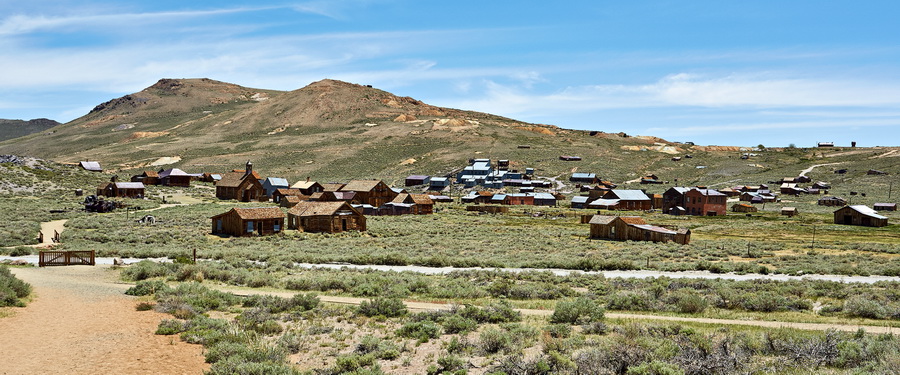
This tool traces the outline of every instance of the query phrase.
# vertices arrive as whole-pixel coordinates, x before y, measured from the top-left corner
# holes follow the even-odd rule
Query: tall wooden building
[[[220,199],[229,200],[236,200],[246,202],[261,200],[266,200],[265,191],[259,179],[259,175],[252,170],[252,164],[249,160],[246,165],[246,169],[242,171],[235,171],[225,174],[216,184],[216,197]]]
[[[374,207],[379,207],[393,200],[398,194],[391,189],[387,184],[380,180],[353,180],[341,187],[339,191],[344,192],[349,192],[351,191],[356,193],[355,200],[363,204],[368,204]]]

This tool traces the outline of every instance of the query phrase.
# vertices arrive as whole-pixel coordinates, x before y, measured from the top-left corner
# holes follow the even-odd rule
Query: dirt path
[[[35,246],[43,246],[50,245],[54,244],[53,240],[55,232],[62,233],[65,228],[64,226],[68,219],[64,219],[41,223],[41,232],[43,235],[43,242]]]
[[[34,299],[26,308],[7,308],[13,315],[0,319],[0,374],[200,374],[209,367],[204,362],[201,346],[183,343],[176,337],[154,335],[158,322],[168,315],[149,311],[139,312],[135,310],[136,299],[122,294],[130,286],[116,282],[117,274],[108,267],[72,266],[47,268],[13,268],[11,272],[33,286]]]
[[[773,321],[763,321],[705,318],[678,317],[642,314],[614,313],[606,312],[605,317],[615,319],[674,321],[678,322],[723,325],[738,325],[771,328],[789,328],[805,330],[824,331],[830,329],[849,332],[855,332],[862,328],[868,333],[879,334],[883,333],[900,334],[900,327],[891,327],[845,324],[801,323]],[[262,294],[290,297],[297,293],[287,292],[268,292],[249,289],[216,286],[216,289],[233,293],[239,295]],[[414,311],[428,311],[449,309],[451,305],[434,303],[405,301],[407,308]],[[318,296],[322,302],[357,305],[367,298],[326,296]],[[550,316],[553,312],[552,310],[516,309],[525,315]]]
[[[824,166],[841,164],[844,162],[836,162],[832,163],[829,163],[813,165],[803,170],[799,173],[799,176],[803,176],[811,172],[814,168]]]

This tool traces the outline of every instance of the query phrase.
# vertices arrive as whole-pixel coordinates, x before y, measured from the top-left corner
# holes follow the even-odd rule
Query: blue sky
[[[238,1],[0,1],[0,118],[25,119],[46,117],[65,122],[84,115],[98,103],[146,88],[161,78],[209,78],[256,88],[294,90],[326,77],[364,84],[440,106],[488,112],[530,122],[552,124],[567,128],[657,136],[670,140],[722,145],[811,146],[822,140],[844,145],[856,140],[860,146],[900,145],[900,22],[895,22],[900,6],[897,1],[565,1],[339,1],[282,2]]]

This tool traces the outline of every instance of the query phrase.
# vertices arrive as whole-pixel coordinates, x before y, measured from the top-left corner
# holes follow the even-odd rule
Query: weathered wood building
[[[434,202],[428,194],[413,194],[401,193],[391,202],[393,203],[412,204],[411,211],[410,213],[420,215],[433,214],[434,210],[433,211]]]
[[[193,175],[187,173],[179,169],[175,168],[171,168],[158,172],[159,185],[168,186],[190,187],[190,182],[193,177]]]
[[[229,200],[236,200],[244,202],[257,201],[265,201],[267,198],[265,191],[259,179],[259,175],[252,170],[252,165],[248,160],[246,170],[226,173],[216,184],[216,197],[220,199]]]
[[[295,229],[307,232],[314,232],[335,233],[349,231],[366,231],[366,217],[359,211],[346,202],[300,202],[288,211],[288,228]]]
[[[115,197],[142,198],[145,196],[145,187],[143,183],[139,182],[108,182],[97,187],[96,196]]]
[[[834,212],[834,224],[852,225],[876,227],[888,226],[888,218],[884,216],[877,214],[875,210],[864,205],[853,205],[840,208]]]
[[[758,212],[758,209],[756,207],[749,204],[739,203],[732,205],[732,211],[735,212],[747,213],[752,212]]]
[[[342,192],[356,192],[355,198],[359,203],[368,204],[374,207],[379,207],[393,200],[398,195],[386,184],[380,180],[352,180],[338,190]]]
[[[259,208],[234,208],[224,213],[211,217],[212,223],[212,233],[219,235],[244,236],[267,235],[280,233],[283,232],[285,216],[282,210],[276,207],[263,207]]]
[[[617,216],[595,215],[589,220],[590,228],[590,238],[595,239],[600,239],[662,242],[675,242],[681,244],[688,244],[690,241],[690,230],[673,230],[647,224],[642,218],[634,216]]]

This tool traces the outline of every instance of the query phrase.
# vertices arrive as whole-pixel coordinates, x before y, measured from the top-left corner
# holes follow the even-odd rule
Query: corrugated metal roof
[[[621,200],[637,201],[642,200],[651,200],[643,191],[639,190],[611,190],[610,193],[612,193]]]
[[[864,205],[852,205],[848,207],[860,213],[874,218],[883,219],[888,219],[888,217],[877,214],[874,209]]]
[[[535,199],[550,200],[554,200],[556,199],[552,194],[548,193],[528,193],[533,196],[534,196]]]
[[[288,180],[284,178],[273,177],[269,177],[264,180],[268,182],[270,186],[285,186],[285,187],[289,186]]]
[[[574,196],[571,201],[573,203],[587,203],[587,202],[590,197],[586,196]]]
[[[429,180],[432,182],[443,182],[448,180],[448,178],[446,177],[433,177]]]
[[[191,175],[179,169],[175,168],[171,168],[158,173],[158,177],[160,178],[164,178],[172,176],[188,177],[192,176]]]
[[[588,178],[592,179],[596,177],[596,174],[592,173],[588,173],[576,172],[577,173],[572,173],[572,178]]]
[[[599,206],[604,207],[609,206],[613,206],[617,205],[620,201],[619,199],[597,199],[587,204],[590,206]]]
[[[422,175],[410,175],[405,179],[412,180],[424,180],[428,178],[430,176]]]
[[[647,224],[632,224],[632,226],[645,230],[650,231],[666,234],[676,234],[676,231],[660,227]]]
[[[83,169],[91,171],[102,171],[102,167],[100,166],[99,162],[93,161],[84,161],[80,162],[80,164]]]
[[[142,182],[116,182],[115,184],[118,189],[143,189],[145,188]]]

